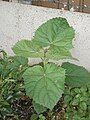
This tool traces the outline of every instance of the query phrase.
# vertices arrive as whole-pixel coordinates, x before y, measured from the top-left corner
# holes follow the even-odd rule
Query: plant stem
[[[44,49],[44,57],[43,62],[45,66],[46,63],[46,53]]]

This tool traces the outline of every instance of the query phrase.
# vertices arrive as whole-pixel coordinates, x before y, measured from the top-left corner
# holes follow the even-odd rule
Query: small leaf
[[[78,98],[74,98],[72,102],[71,100],[72,105],[74,105],[75,106],[79,104],[80,99]]]
[[[39,120],[46,120],[45,115],[44,117],[41,113],[41,115],[39,115]]]
[[[87,108],[87,104],[85,102],[81,102],[80,104],[80,108],[83,110],[86,110]]]
[[[24,78],[25,87],[27,95],[33,98],[33,100],[37,103],[46,107],[50,109],[52,109],[58,101],[60,97],[61,97],[64,90],[64,84],[65,74],[65,70],[63,68],[59,67],[58,67],[54,64],[46,64],[44,67],[43,69],[43,67],[38,65],[39,66],[35,66],[27,69],[24,74],[23,76]]]
[[[87,92],[87,88],[88,89],[86,86],[82,86],[84,87],[81,87],[80,91],[83,93]]]
[[[75,65],[67,62],[68,63],[63,63],[62,67],[65,69],[66,69],[66,84],[71,86],[74,87],[81,87],[86,85],[90,86],[90,73],[84,68],[80,66]]]
[[[80,88],[76,88],[74,89],[75,93],[79,94],[77,93],[81,93]]]
[[[22,40],[18,42],[17,42],[12,49],[16,55],[25,57],[29,58],[27,57],[42,57],[43,55],[43,50],[40,51],[39,47],[34,43],[34,40],[31,41],[27,40]]]
[[[67,94],[64,98],[64,103],[66,104],[70,104],[68,103],[72,100],[72,96],[68,95]]]
[[[37,114],[33,114],[30,119],[31,120],[37,120],[38,119],[38,115]]]
[[[35,110],[38,114],[39,114],[44,112],[48,109],[42,106],[43,105],[38,104],[33,101],[33,106]]]

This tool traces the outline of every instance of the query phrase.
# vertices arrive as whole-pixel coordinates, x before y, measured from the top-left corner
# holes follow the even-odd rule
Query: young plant
[[[36,58],[40,57],[42,59],[43,65],[43,66],[38,65],[28,68],[25,72],[23,76],[24,78],[24,82],[27,95],[32,98],[34,102],[52,110],[62,95],[64,91],[65,75],[65,69],[52,63],[48,63],[49,61],[49,59],[57,60],[61,59],[72,58],[70,52],[71,47],[72,49],[72,41],[74,37],[75,34],[73,28],[69,26],[69,25],[66,19],[64,18],[60,18],[60,17],[58,18],[54,18],[48,21],[42,25],[37,29],[33,38],[32,41],[26,40],[24,40],[17,42],[13,48],[14,53],[19,56]]]
[[[66,110],[66,114],[65,112],[66,118],[68,120],[89,120],[90,118],[90,113],[89,115],[90,111],[90,89],[85,86],[86,87],[78,87],[72,88],[70,87],[66,89],[64,95],[65,93],[64,98],[64,106]]]

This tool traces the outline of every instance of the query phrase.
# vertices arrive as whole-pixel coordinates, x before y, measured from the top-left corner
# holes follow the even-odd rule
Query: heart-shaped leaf
[[[88,85],[90,86],[90,73],[83,67],[72,64],[67,62],[68,63],[63,63],[62,67],[65,69],[66,69],[66,84],[71,86],[74,87],[79,87],[83,86]]]
[[[58,18],[54,18],[49,20],[38,28],[35,33],[34,39],[35,39],[36,44],[37,44],[42,47],[49,47],[50,49],[48,50],[47,57],[51,59],[53,58],[57,59],[64,58],[69,58],[71,57],[70,50],[72,47],[72,39],[73,39],[75,34],[73,28],[69,26],[69,25],[66,19],[64,18],[60,18],[60,17]]]
[[[24,78],[25,87],[27,95],[33,98],[34,101],[39,104],[50,109],[52,109],[58,101],[59,99],[62,95],[64,88],[65,71],[63,68],[59,67],[58,67],[54,64],[46,64],[44,67],[43,69],[43,67],[38,65],[39,66],[35,66],[27,69],[24,74],[23,76]]]

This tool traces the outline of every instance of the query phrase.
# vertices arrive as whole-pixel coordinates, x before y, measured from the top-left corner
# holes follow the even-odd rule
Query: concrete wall
[[[72,53],[73,57],[78,59],[79,61],[76,62],[77,64],[82,65],[88,69],[90,70],[90,14],[85,14],[72,12],[57,10],[52,9],[48,8],[36,7],[37,6],[24,5],[16,3],[0,2],[0,49],[3,49],[7,51],[9,55],[13,54],[11,48],[18,40],[25,39],[31,39],[33,36],[36,29],[43,23],[49,19],[55,17],[63,17],[67,19],[70,25],[74,28],[76,33],[75,37],[74,48],[72,51]]]

